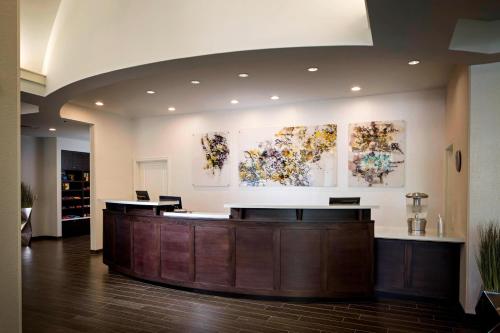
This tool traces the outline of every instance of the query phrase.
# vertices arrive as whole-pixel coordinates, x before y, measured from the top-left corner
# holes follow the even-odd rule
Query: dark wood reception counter
[[[209,214],[169,213],[154,215],[129,214],[114,202],[105,209],[103,225],[104,231],[104,263],[114,270],[141,279],[164,284],[198,289],[251,295],[324,298],[343,298],[372,296],[374,289],[374,223],[370,218],[370,206],[337,207],[333,206],[309,206],[251,207],[232,205],[230,216]]]

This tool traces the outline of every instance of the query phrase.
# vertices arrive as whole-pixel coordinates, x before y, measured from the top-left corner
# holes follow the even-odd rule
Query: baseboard
[[[33,236],[32,239],[32,241],[45,240],[59,240],[63,238],[60,236]]]
[[[98,250],[90,250],[91,255],[97,255],[102,254],[103,250],[104,249],[100,249]]]

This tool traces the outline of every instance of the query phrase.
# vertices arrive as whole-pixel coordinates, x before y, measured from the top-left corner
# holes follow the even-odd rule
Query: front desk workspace
[[[145,281],[200,290],[244,295],[341,299],[371,297],[375,295],[384,294],[457,301],[459,290],[460,248],[463,242],[460,238],[437,236],[430,232],[426,235],[413,235],[404,230],[377,228],[371,212],[379,207],[367,205],[298,205],[246,204],[225,204],[229,213],[175,212],[173,208],[179,201],[129,201],[107,200],[103,216],[103,261],[110,269]]]

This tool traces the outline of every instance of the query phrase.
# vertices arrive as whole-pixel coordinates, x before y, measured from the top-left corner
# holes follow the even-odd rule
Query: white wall
[[[0,5],[0,124],[0,227],[0,261],[1,265],[0,284],[0,328],[2,332],[22,332],[22,319],[21,304],[22,306],[20,235],[20,116],[19,65],[19,4],[17,0],[1,0]]]
[[[82,1],[62,0],[56,18],[46,53],[43,72],[48,76],[47,93],[73,82],[98,74],[120,69],[159,61],[218,53],[246,50],[289,47],[348,45],[373,45],[364,0],[312,0],[308,1],[296,0],[213,0],[209,1],[189,0],[150,0],[146,1],[124,0],[88,0]]]
[[[481,287],[481,281],[475,260],[477,254],[478,238],[478,226],[492,220],[500,224],[500,176],[499,172],[500,158],[500,151],[499,147],[500,139],[500,63],[470,66],[470,159],[469,163],[470,173],[468,243],[467,294],[466,312],[473,313]]]
[[[430,197],[429,228],[435,228],[438,213],[443,213],[443,166],[445,143],[444,139],[445,95],[443,90],[426,91],[323,101],[261,109],[252,109],[240,111],[229,111],[145,118],[134,120],[134,154],[136,159],[164,157],[169,158],[169,193],[183,196],[183,205],[192,210],[211,211],[224,211],[223,204],[230,202],[320,203],[326,203],[329,196],[344,196],[348,195],[361,196],[365,204],[377,204],[382,207],[373,213],[377,225],[400,227],[406,227],[405,195],[407,192],[420,191],[428,193]],[[338,187],[330,188],[240,188],[238,184],[237,165],[238,154],[233,154],[231,162],[232,173],[231,186],[227,188],[193,188],[191,178],[191,142],[193,133],[218,130],[230,131],[232,136],[231,151],[237,152],[237,131],[243,129],[297,125],[313,125],[324,124],[332,121],[338,125]],[[349,188],[347,184],[348,124],[352,122],[363,122],[373,120],[405,120],[407,128],[406,165],[406,186],[402,188]]]
[[[469,94],[469,66],[457,66],[453,71],[449,81],[447,89],[446,112],[446,146],[452,146],[452,150],[448,159],[448,189],[445,194],[447,209],[445,213],[445,230],[453,232],[467,239],[468,209],[469,185],[469,119],[470,115],[469,111],[470,107]],[[460,266],[460,293],[459,298],[462,305],[465,309],[467,301],[466,287],[468,260],[467,247],[463,245],[461,249]],[[459,150],[461,151],[463,160],[461,172],[457,172],[455,166],[455,153]],[[475,265],[475,261],[470,264]]]
[[[102,249],[102,210],[105,206],[103,199],[132,199],[133,179],[132,138],[131,123],[129,119],[103,110],[97,111],[83,108],[70,104],[65,104],[61,110],[61,117],[90,124],[91,180],[91,250],[97,250]]]

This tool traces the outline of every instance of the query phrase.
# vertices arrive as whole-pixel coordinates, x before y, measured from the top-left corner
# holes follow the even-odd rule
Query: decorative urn
[[[408,232],[413,235],[424,235],[427,219],[426,221],[428,209],[427,200],[428,196],[427,194],[418,192],[410,193],[406,194],[407,202],[407,214]]]

